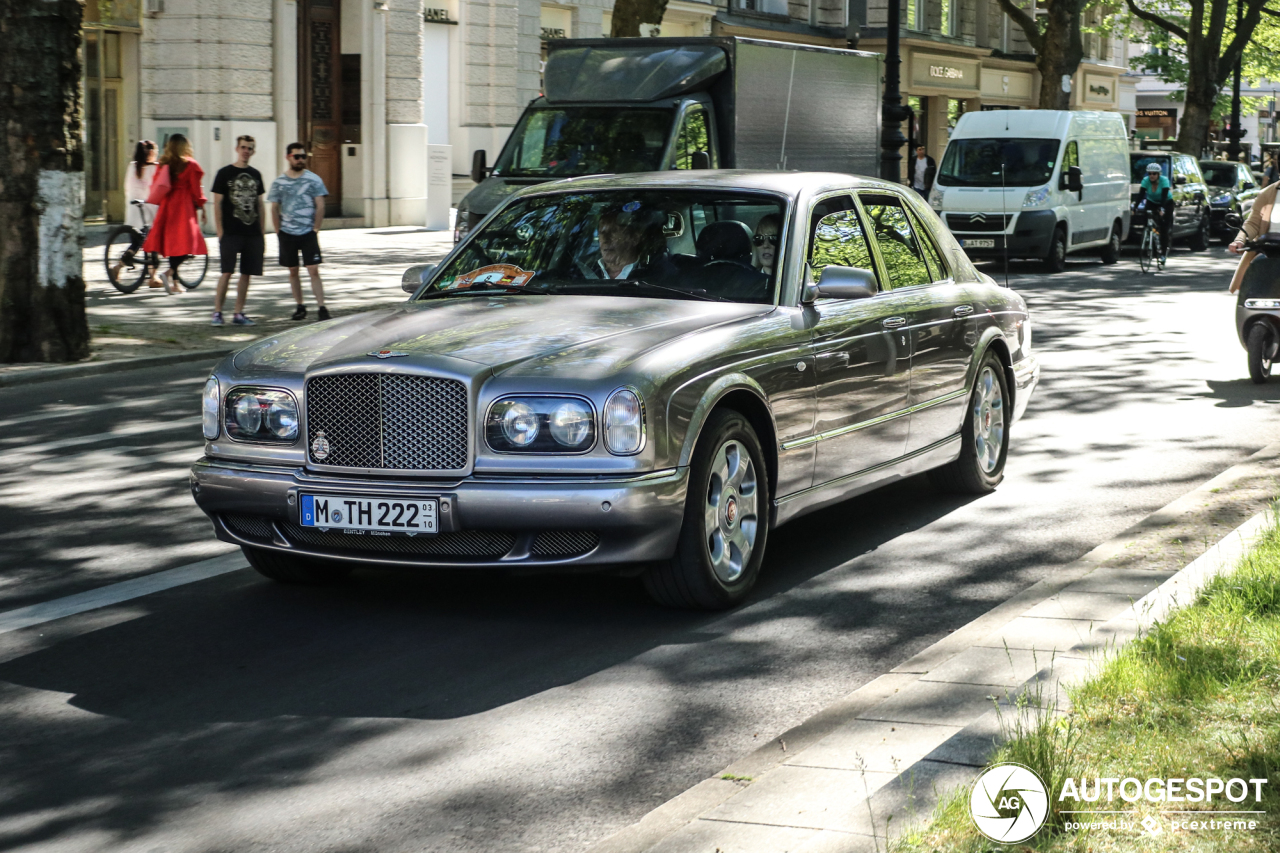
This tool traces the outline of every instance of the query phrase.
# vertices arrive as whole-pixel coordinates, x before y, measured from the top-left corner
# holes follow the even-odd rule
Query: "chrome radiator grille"
[[[308,458],[314,463],[339,467],[428,471],[461,471],[468,466],[469,412],[465,384],[455,380],[430,377],[371,373],[312,377],[307,383],[306,395]]]

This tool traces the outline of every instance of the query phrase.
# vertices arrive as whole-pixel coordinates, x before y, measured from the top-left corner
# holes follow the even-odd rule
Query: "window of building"
[[[787,0],[736,0],[737,8],[746,11],[780,15],[789,15]]]
[[[917,31],[924,31],[927,29],[925,4],[925,0],[905,0],[906,6],[906,25],[908,30]]]
[[[941,16],[939,33],[945,36],[953,37],[957,35],[959,10],[956,0],[940,0],[940,6]]]

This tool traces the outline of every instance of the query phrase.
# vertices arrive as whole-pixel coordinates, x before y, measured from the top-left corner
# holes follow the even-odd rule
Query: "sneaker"
[[[318,319],[322,321],[330,319],[330,314],[327,307],[321,306],[318,310]]]
[[[254,321],[250,319],[242,313],[235,313],[232,322],[234,325],[247,326],[255,325]]]
[[[220,326],[224,325],[223,315],[222,312],[213,312],[211,321],[211,325],[216,326]]]
[[[305,319],[307,315],[307,310],[304,304],[298,304],[296,309],[290,319],[295,321]]]

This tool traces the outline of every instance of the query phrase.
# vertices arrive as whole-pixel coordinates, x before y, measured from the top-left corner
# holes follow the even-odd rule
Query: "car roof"
[[[839,173],[732,170],[670,170],[670,171],[589,176],[562,180],[531,187],[520,192],[522,196],[561,192],[568,190],[601,190],[655,188],[682,189],[729,189],[767,191],[796,198],[805,193],[845,189],[904,189],[903,185],[872,178]]]

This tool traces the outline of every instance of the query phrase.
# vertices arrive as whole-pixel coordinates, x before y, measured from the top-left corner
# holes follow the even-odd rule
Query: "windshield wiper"
[[[480,288],[462,288],[454,290],[435,291],[424,294],[418,301],[424,301],[429,299],[476,295],[510,294],[531,293],[544,296],[552,291],[547,287],[522,285],[520,286],[501,286],[495,287],[491,286]]]
[[[643,286],[684,296],[690,296],[700,300],[726,302],[731,300],[709,294],[704,291],[700,292],[681,289],[637,279],[623,279],[618,281],[618,287],[627,286]]]

